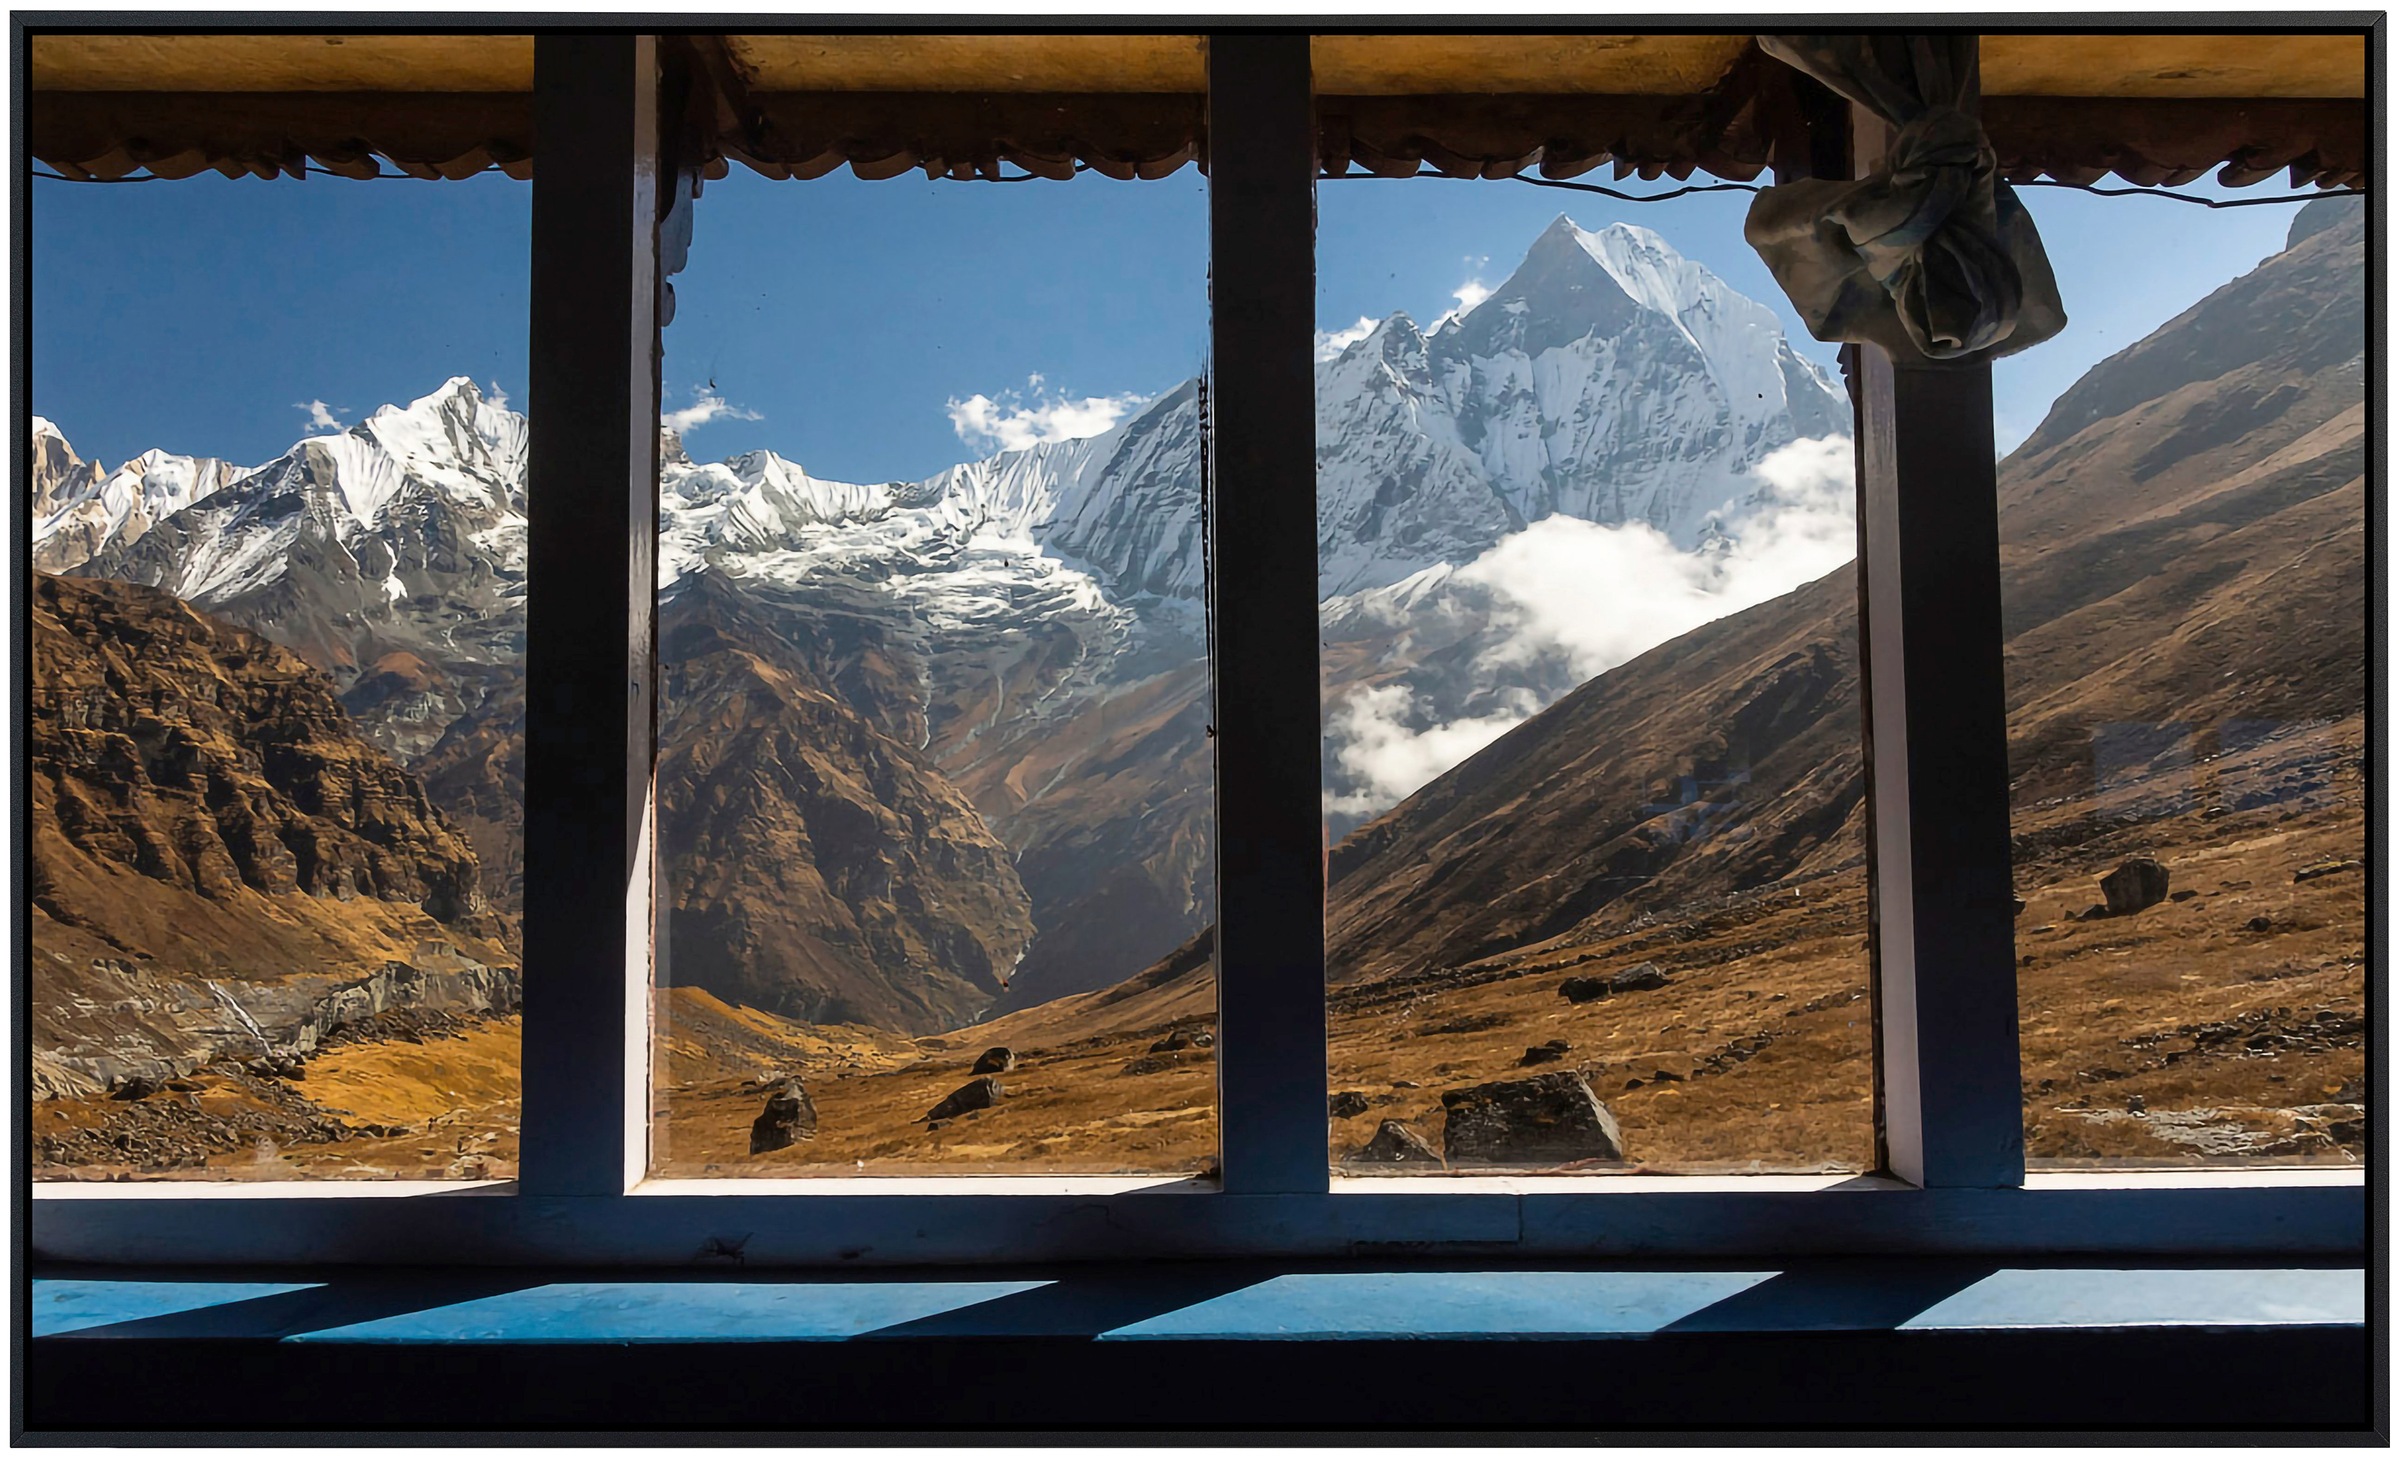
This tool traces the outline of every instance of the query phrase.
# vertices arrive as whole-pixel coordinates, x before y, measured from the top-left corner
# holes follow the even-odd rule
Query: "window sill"
[[[1514,1256],[1743,1256],[2040,1252],[2351,1256],[2366,1250],[2367,1194],[2363,1170],[2043,1173],[2016,1189],[1919,1189],[1879,1176],[1342,1178],[1325,1194],[1239,1195],[1204,1181],[997,1177],[915,1180],[649,1182],[625,1198],[519,1195],[513,1186],[60,1186],[36,1192],[31,1243],[37,1259],[123,1263],[319,1263],[706,1266],[714,1262],[796,1267],[1178,1258],[1342,1257],[1396,1251]]]

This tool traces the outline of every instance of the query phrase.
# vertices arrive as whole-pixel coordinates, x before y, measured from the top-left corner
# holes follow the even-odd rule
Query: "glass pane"
[[[1586,1171],[1863,1169],[1873,1162],[1850,408],[1827,349],[1808,340],[1741,236],[1741,196],[1623,205],[1497,182],[1331,181],[1320,188],[1319,534],[1323,607],[1332,1158],[1347,1173],[1527,1168]]]
[[[2366,861],[2365,218],[2358,199],[2207,212],[2154,200],[2029,193],[2075,321],[2064,336],[1997,369],[2005,458],[2000,474],[2027,1153],[2037,1164],[2354,1163],[2364,1157],[2368,874]]]
[[[518,1116],[519,715],[525,591],[524,422],[507,397],[523,383],[529,188],[496,174],[445,182],[228,179],[209,173],[136,185],[33,183],[34,361],[31,772],[33,1155],[36,1178],[504,1178],[515,1173]]]
[[[655,1012],[653,1169],[662,1176],[1201,1171],[1216,1161],[1213,976],[1204,949],[1187,946],[1214,918],[1197,379],[1207,335],[1205,183],[1194,167],[1148,181],[1091,175],[1010,185],[924,176],[770,181],[738,167],[697,201],[694,250],[667,345],[667,454],[661,482],[661,951]]]

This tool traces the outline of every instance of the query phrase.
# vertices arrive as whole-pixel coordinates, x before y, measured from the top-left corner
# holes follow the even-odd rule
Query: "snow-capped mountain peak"
[[[72,569],[112,542],[137,540],[156,523],[210,496],[242,472],[214,458],[193,458],[152,448],[110,472],[102,462],[81,460],[54,421],[36,415],[32,434],[34,566],[52,573]]]
[[[382,457],[402,473],[466,500],[487,501],[499,507],[521,506],[528,437],[525,416],[489,401],[471,379],[459,376],[405,406],[383,405],[343,436],[361,443],[361,490],[351,500],[352,513],[367,522],[398,485],[372,456]]]
[[[1757,489],[1747,472],[1770,452],[1794,439],[1846,431],[1848,410],[1822,374],[1792,351],[1773,312],[1682,255],[1654,231],[1626,223],[1587,231],[1562,215],[1532,242],[1519,266],[1480,303],[1423,335],[1404,315],[1388,319],[1318,371],[1321,588],[1330,595],[1399,582],[1434,562],[1466,562],[1509,532],[1556,513],[1609,525],[1644,521],[1686,547],[1696,545],[1712,514]]]

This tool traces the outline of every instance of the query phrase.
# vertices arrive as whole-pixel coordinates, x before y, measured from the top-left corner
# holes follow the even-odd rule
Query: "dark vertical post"
[[[1881,1117],[1886,1161],[1894,1173],[1922,1186],[1997,1187],[2021,1184],[2024,1170],[2019,1038],[2013,941],[2011,855],[1997,496],[1990,364],[1936,365],[1898,361],[1878,346],[1854,345],[1862,482],[1862,648],[1872,751],[1869,762]],[[1884,124],[1862,109],[1852,114],[1860,167],[1881,159]]]
[[[644,1173],[651,938],[654,553],[659,383],[658,331],[659,66],[654,36],[546,34],[537,37],[528,409],[530,416],[523,1114],[520,1188],[531,1194],[618,1196]]]
[[[1307,1193],[1328,1189],[1327,1064],[1324,970],[1324,844],[1321,815],[1314,418],[1314,190],[1316,155],[1308,36],[1291,34],[1212,35],[1208,58],[1212,332],[1210,436],[1215,594],[1219,1035],[1218,1043],[1224,1187],[1231,1193]]]

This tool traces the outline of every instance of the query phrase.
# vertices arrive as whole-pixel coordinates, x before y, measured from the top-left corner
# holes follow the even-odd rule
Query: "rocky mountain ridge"
[[[754,624],[738,651],[835,700],[883,739],[881,763],[913,762],[959,787],[1014,874],[990,878],[993,914],[963,975],[1002,1008],[1109,984],[1177,945],[1213,915],[1201,514],[1202,441],[1198,388],[1187,383],[1097,436],[1006,453],[908,484],[827,482],[769,451],[701,464],[668,438],[660,476],[662,619]],[[1759,489],[1749,473],[1768,452],[1833,419],[1839,397],[1783,340],[1770,315],[1636,227],[1584,232],[1561,218],[1491,301],[1425,335],[1402,316],[1320,369],[1320,535],[1328,588],[1384,593],[1413,574],[1465,564],[1529,521],[1562,514],[1644,523],[1695,542],[1715,516]],[[159,520],[44,540],[80,575],[151,583],[265,634],[330,674],[367,737],[421,770],[483,854],[486,893],[505,908],[515,895],[524,563],[524,420],[463,379],[219,483]],[[844,1007],[913,1008],[912,1027],[967,1014],[972,998],[902,989],[929,976],[922,958],[865,940],[845,954],[895,994],[868,997],[847,970],[785,1005],[826,1010],[825,987],[851,985]],[[1526,680],[1476,686],[1537,708],[1569,686],[1552,663]],[[66,453],[49,473],[53,500],[98,500]],[[1030,943],[997,907],[1031,896]],[[682,889],[717,874],[694,865]],[[685,967],[725,965],[696,951]]]
[[[37,1084],[53,1091],[90,1090],[122,1077],[179,1075],[214,1057],[274,1054],[307,1047],[333,1026],[399,1003],[504,1010],[517,1002],[511,930],[483,897],[475,852],[404,769],[359,737],[320,673],[266,639],[203,615],[155,588],[36,575],[29,636],[34,681],[28,723]]]

